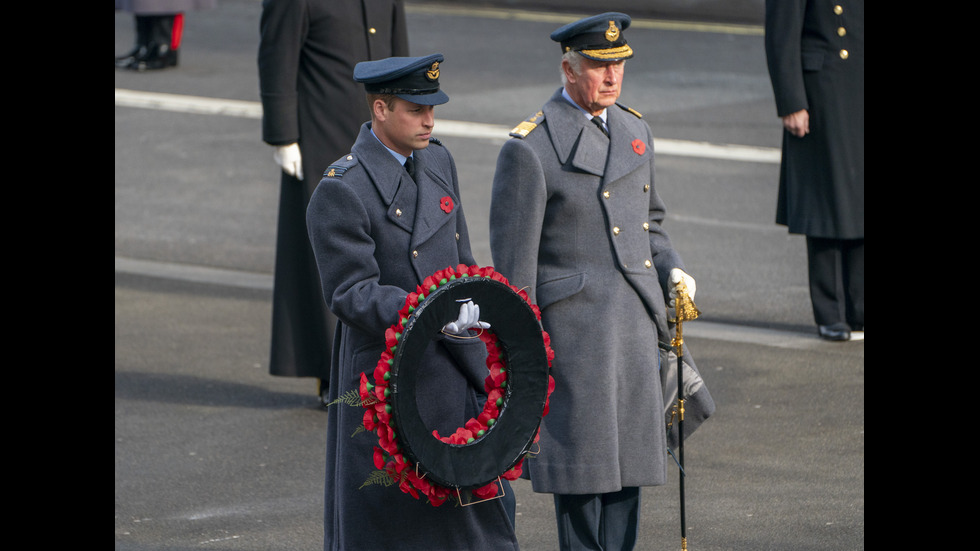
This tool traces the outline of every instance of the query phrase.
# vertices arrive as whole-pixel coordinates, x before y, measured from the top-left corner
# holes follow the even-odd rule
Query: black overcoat
[[[339,159],[318,186],[310,202],[307,221],[327,303],[339,320],[331,369],[330,401],[358,386],[361,372],[371,376],[385,346],[384,331],[395,323],[407,297],[427,276],[446,268],[474,264],[454,161],[446,148],[436,143],[415,152],[418,186],[413,183],[405,170],[370,132],[370,124],[364,125],[350,154]],[[363,408],[340,404],[332,406],[327,429],[324,550],[335,551],[421,550],[430,551],[499,551],[517,549],[516,536],[501,499],[463,507],[446,502],[436,508],[393,487],[361,486],[375,468],[371,458],[379,440],[371,433],[354,434],[363,421]],[[449,435],[479,410],[483,381],[487,373],[485,345],[478,339],[457,342],[435,341],[426,352],[417,391],[419,412],[428,427]]]
[[[819,238],[858,239],[864,237],[864,0],[766,0],[765,47],[778,115],[783,116],[806,108],[810,113],[810,133],[801,139],[783,131],[783,150],[777,204],[776,223],[788,226],[790,232]]]
[[[305,214],[309,199],[329,163],[349,151],[361,124],[370,118],[362,85],[353,81],[353,68],[357,62],[408,55],[408,44],[402,0],[264,0],[261,18],[258,63],[261,99],[263,108],[262,140],[271,145],[299,144],[302,157],[304,182],[282,173],[277,231],[271,345],[270,374],[288,376],[308,376],[328,380],[331,337],[336,320],[323,303],[316,268],[305,225]]]

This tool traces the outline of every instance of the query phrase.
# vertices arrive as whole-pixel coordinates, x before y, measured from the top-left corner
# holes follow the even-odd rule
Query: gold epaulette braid
[[[537,127],[540,122],[544,119],[543,111],[539,111],[527,119],[519,124],[510,132],[510,136],[523,139],[533,130]]]

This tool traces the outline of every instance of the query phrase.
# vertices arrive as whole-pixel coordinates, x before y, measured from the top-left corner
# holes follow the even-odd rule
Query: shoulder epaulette
[[[434,137],[430,136],[429,140],[430,142],[440,146],[443,145],[441,141],[438,139]]]
[[[638,118],[642,118],[642,114],[635,110],[627,106],[621,104],[617,102],[616,106],[618,106],[625,111],[626,111],[632,114]]]
[[[357,161],[352,154],[349,154],[329,165],[322,177],[341,178],[347,170],[356,165]]]
[[[543,111],[539,111],[512,129],[509,135],[512,137],[523,139],[533,130],[537,127],[544,118]]]

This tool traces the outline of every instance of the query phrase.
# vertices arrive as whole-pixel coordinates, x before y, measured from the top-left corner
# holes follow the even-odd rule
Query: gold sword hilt
[[[671,344],[676,347],[678,356],[682,355],[683,340],[682,329],[682,325],[684,321],[691,321],[697,319],[700,314],[699,310],[688,294],[686,285],[682,279],[675,286],[676,291],[675,304],[675,318],[669,321],[676,323],[676,334]]]

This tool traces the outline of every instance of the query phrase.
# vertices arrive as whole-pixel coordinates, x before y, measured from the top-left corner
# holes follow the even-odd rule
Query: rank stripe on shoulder
[[[539,122],[544,119],[543,111],[539,111],[519,124],[510,131],[510,136],[523,139],[525,137],[538,126]]]
[[[322,177],[334,177],[341,178],[348,169],[357,164],[357,162],[352,154],[348,154],[343,158],[328,166]]]
[[[343,166],[336,166],[332,165],[328,167],[328,170],[324,173],[324,177],[342,177],[343,175],[349,167]]]
[[[622,109],[632,114],[638,118],[642,118],[643,115],[634,109],[624,105],[617,102],[616,105],[620,107]]]

